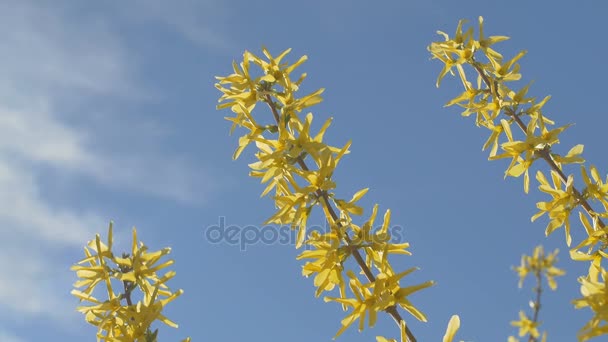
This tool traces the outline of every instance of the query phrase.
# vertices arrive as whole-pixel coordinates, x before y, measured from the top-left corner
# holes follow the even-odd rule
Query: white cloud
[[[116,99],[135,103],[147,97],[143,86],[136,81],[138,63],[131,56],[112,20],[95,13],[80,13],[74,8],[65,8],[55,2],[6,1],[0,3],[0,50],[2,54],[0,65],[0,201],[0,269],[0,306],[4,315],[41,316],[61,321],[73,313],[73,302],[68,295],[48,297],[48,293],[67,293],[66,280],[49,271],[57,261],[59,251],[67,247],[76,251],[92,237],[92,232],[102,230],[107,226],[107,213],[101,214],[92,209],[77,209],[69,204],[53,204],[45,194],[44,182],[54,182],[40,171],[49,168],[62,174],[74,175],[117,191],[128,190],[178,201],[191,201],[199,197],[201,174],[194,171],[189,161],[148,149],[144,151],[125,145],[120,152],[111,147],[104,147],[104,132],[99,132],[98,123],[103,112],[97,112],[95,106],[86,106],[102,98],[105,103]],[[156,144],[157,132],[148,135],[145,129],[137,132],[138,139]],[[78,108],[90,108],[76,117],[64,110],[66,103]],[[16,338],[0,331],[0,342]],[[86,208],[86,199],[83,194],[77,194],[82,201],[77,207]],[[154,127],[155,123],[144,123],[140,127]],[[195,20],[188,27],[200,27]],[[56,314],[65,311],[66,315]]]
[[[0,152],[15,158],[47,163],[51,166],[85,174],[107,185],[126,188],[183,201],[192,200],[200,186],[191,186],[200,176],[194,174],[187,162],[174,157],[152,152],[130,151],[128,146],[124,146],[123,151],[101,150],[104,134],[98,131],[98,127],[70,126],[64,118],[68,115],[58,111],[56,103],[67,102],[84,102],[93,95],[103,95],[105,101],[113,96],[142,98],[141,85],[136,85],[129,76],[135,68],[112,25],[105,18],[82,15],[84,19],[67,18],[66,10],[57,6],[44,7],[16,1],[0,14],[0,29],[5,37],[0,42],[0,51],[6,52],[6,59],[0,65],[0,125]],[[93,107],[79,117],[80,121],[88,115],[92,117],[101,115]],[[145,129],[137,132],[138,140],[154,139],[154,132],[147,138]],[[105,123],[108,128],[119,123]]]
[[[18,158],[39,162],[50,163],[60,167],[73,167],[92,162],[91,158],[87,153],[83,146],[85,135],[63,124],[49,112],[47,108],[31,104],[21,110],[13,110],[0,103],[0,132],[5,133],[0,136],[0,151]]]
[[[0,158],[0,204],[0,231],[6,240],[12,236],[25,236],[36,244],[51,244],[55,249],[63,246],[76,247],[91,239],[91,233],[104,225],[105,220],[95,213],[80,213],[66,208],[58,210],[41,198],[38,185],[32,171],[14,160],[10,161]]]
[[[201,172],[196,173],[188,161],[172,156],[164,156],[152,151],[131,151],[126,147],[127,152],[93,150],[94,145],[104,144],[104,141],[94,141],[91,135],[71,127],[62,121],[46,106],[36,106],[32,104],[21,110],[12,110],[5,107],[0,102],[0,145],[0,157],[4,154],[10,158],[5,157],[5,164],[27,161],[41,163],[69,172],[80,173],[91,177],[105,185],[126,190],[133,190],[161,197],[165,197],[184,202],[198,200],[202,194],[197,192],[203,188],[200,183]],[[151,124],[144,124],[142,135],[138,139],[147,139],[143,135]],[[152,131],[152,136],[163,134]]]
[[[2,315],[13,312],[17,312],[26,315],[41,315],[49,318],[65,320],[70,316],[74,318],[74,311],[73,302],[64,301],[58,294],[65,292],[65,289],[59,287],[71,284],[68,279],[60,279],[65,272],[61,272],[67,268],[52,264],[50,260],[37,252],[34,246],[18,249],[3,242],[0,251],[0,266],[5,274],[11,275],[0,282],[0,304],[4,309]]]

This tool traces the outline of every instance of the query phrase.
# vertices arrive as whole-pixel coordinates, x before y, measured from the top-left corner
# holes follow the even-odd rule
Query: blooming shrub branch
[[[282,61],[291,50],[287,49],[274,58],[264,47],[262,58],[246,50],[241,63],[233,62],[233,74],[218,78],[216,86],[222,93],[217,109],[230,109],[234,116],[225,118],[232,123],[231,133],[238,125],[247,131],[241,136],[233,157],[237,159],[248,145],[255,145],[257,161],[249,165],[251,169],[250,176],[257,178],[267,185],[261,196],[271,195],[277,210],[265,223],[288,225],[297,230],[296,249],[306,245],[307,249],[297,257],[308,261],[303,265],[302,274],[307,277],[314,276],[317,296],[337,289],[339,296],[326,296],[325,301],[338,302],[348,312],[336,337],[357,321],[359,330],[375,325],[379,311],[388,313],[398,325],[402,341],[417,341],[398,309],[404,310],[420,321],[427,321],[426,317],[410,300],[411,294],[434,285],[432,281],[416,285],[402,286],[402,281],[417,268],[412,268],[403,272],[395,272],[389,260],[389,254],[409,255],[408,243],[392,243],[389,229],[391,210],[385,211],[380,228],[376,228],[378,205],[374,206],[368,219],[357,225],[356,218],[363,216],[365,210],[356,203],[368,192],[367,188],[357,191],[350,199],[339,197],[333,175],[342,158],[349,153],[350,141],[340,147],[331,146],[322,141],[332,119],[327,119],[318,132],[311,132],[313,113],[304,114],[304,110],[321,102],[322,89],[300,97],[296,94],[307,74],[301,74],[295,81],[290,74],[308,58],[304,55],[291,65]],[[330,229],[324,233],[314,232],[307,235],[307,223],[313,208],[321,208]],[[267,119],[254,114],[258,104],[264,105],[270,112]],[[347,269],[346,261],[352,257],[359,268],[358,272]],[[378,337],[379,342],[388,339]]]
[[[533,311],[532,318],[522,311],[519,314],[520,319],[516,321],[511,322],[512,325],[519,328],[519,337],[523,337],[527,335],[529,342],[538,342],[541,335],[538,329],[541,323],[539,321],[539,315],[541,307],[541,297],[543,288],[542,281],[544,275],[551,290],[556,290],[557,288],[555,277],[565,275],[564,271],[554,266],[557,259],[558,249],[546,256],[542,246],[537,246],[532,256],[522,255],[520,266],[514,268],[520,277],[519,286],[521,288],[525,279],[529,275],[535,276],[536,284],[533,289],[536,295],[534,300],[530,301],[530,306]],[[545,342],[547,338],[547,333],[543,331],[541,341]],[[508,342],[519,342],[517,338],[510,336]]]
[[[113,226],[110,222],[108,233],[107,245],[103,243],[99,235],[87,244],[84,250],[86,257],[71,267],[79,279],[71,292],[75,296],[82,302],[88,302],[92,305],[79,306],[77,310],[85,315],[85,320],[98,328],[97,341],[116,342],[157,342],[158,329],[151,331],[151,325],[157,320],[171,327],[177,328],[177,325],[162,314],[162,310],[165,306],[183,293],[182,289],[172,292],[165,283],[176,275],[174,271],[169,271],[160,276],[158,272],[172,265],[174,260],[161,261],[162,258],[170,253],[170,248],[152,252],[142,242],[138,242],[135,227],[133,231],[131,254],[124,253],[119,257],[113,253]],[[92,295],[99,284],[105,287],[106,300],[100,300]],[[141,299],[134,302],[134,295],[138,295]],[[189,337],[181,342],[190,342]]]
[[[608,256],[605,250],[608,245],[608,231],[602,219],[608,217],[608,177],[603,181],[598,170],[592,165],[586,165],[582,157],[583,145],[574,145],[565,156],[558,153],[553,148],[559,141],[559,137],[570,125],[552,128],[556,124],[544,114],[543,107],[551,97],[546,97],[539,101],[527,95],[530,84],[514,90],[507,84],[521,79],[520,67],[517,61],[527,53],[523,51],[506,61],[501,54],[492,48],[494,44],[509,39],[504,36],[484,36],[483,18],[479,17],[478,39],[474,38],[473,27],[463,31],[464,21],[460,20],[453,38],[439,31],[445,41],[433,42],[428,48],[433,58],[443,62],[443,67],[437,80],[437,87],[448,73],[454,74],[454,68],[462,83],[464,91],[445,105],[450,106],[456,105],[463,108],[462,116],[475,115],[475,125],[489,130],[489,137],[483,147],[490,150],[489,160],[511,159],[504,176],[524,177],[524,191],[528,194],[530,181],[529,170],[537,160],[543,160],[549,167],[549,175],[539,170],[536,175],[540,191],[550,196],[548,200],[537,203],[538,213],[532,217],[532,221],[545,214],[550,218],[546,230],[547,235],[560,228],[564,228],[567,246],[572,244],[570,219],[573,214],[577,214],[587,236],[570,251],[571,259],[590,262],[588,274],[580,278],[582,298],[575,301],[575,308],[589,307],[594,313],[593,318],[584,326],[579,335],[581,341],[608,333],[608,287],[606,283],[606,272],[600,262]],[[581,165],[580,172],[583,188],[575,188],[575,174],[568,174],[562,166],[576,163]],[[516,138],[512,129],[513,125],[523,133],[522,138]],[[476,77],[475,84],[468,80],[467,75],[472,72]],[[503,152],[498,154],[499,145]]]

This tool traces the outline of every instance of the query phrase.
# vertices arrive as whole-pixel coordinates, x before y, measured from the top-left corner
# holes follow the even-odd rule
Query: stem
[[[124,280],[123,281],[123,286],[125,293],[124,291],[123,297],[126,301],[129,306],[133,305],[131,297],[132,290],[135,288],[132,286],[132,282]],[[126,266],[120,265],[119,267],[120,271],[124,274],[129,272],[132,270],[131,268]],[[124,258],[128,258],[130,254],[123,253],[122,257]]]
[[[536,288],[535,286],[536,298],[534,304],[533,324],[538,322],[538,318],[541,306],[542,282],[541,272],[538,268],[536,271],[535,269],[535,274],[537,281]],[[533,335],[529,335],[529,337],[528,341],[531,342],[538,342],[537,338],[532,336]]]
[[[375,281],[375,277],[370,269],[366,264],[361,254],[355,245],[352,245],[352,241],[348,235],[343,236],[347,246],[356,248],[351,248],[352,253],[357,263],[370,283]],[[323,204],[329,213],[333,221],[340,227],[343,227],[339,219],[339,218],[330,202],[327,192],[319,189],[316,192],[318,197],[323,199]],[[280,117],[276,107],[270,95],[268,93],[265,98],[265,102],[267,103],[271,110],[277,125],[280,125]],[[404,321],[397,309],[398,308],[394,305],[384,310],[393,318],[397,325],[400,325],[400,321]],[[300,156],[295,160],[304,171],[310,171],[304,160]],[[406,325],[406,334],[409,342],[413,342],[417,341],[410,329]]]
[[[584,198],[579,190],[572,186],[573,193],[579,203],[590,217],[597,220],[598,225],[601,230],[606,226],[599,216],[594,215],[595,212],[587,200]],[[550,155],[549,150],[536,151],[547,163],[552,170],[556,172],[564,185],[567,184],[568,178]],[[470,63],[476,70],[492,93],[492,96],[498,99],[502,98],[497,92],[497,82],[494,80],[494,87],[483,69],[476,63]],[[526,126],[519,115],[514,112],[512,108],[507,108],[507,115],[513,118],[517,125],[525,134],[527,130]]]

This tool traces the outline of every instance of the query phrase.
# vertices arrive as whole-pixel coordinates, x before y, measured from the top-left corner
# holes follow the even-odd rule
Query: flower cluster
[[[544,275],[551,290],[556,290],[557,288],[555,277],[565,275],[564,271],[554,266],[557,260],[558,249],[546,255],[542,246],[537,246],[532,256],[523,255],[521,259],[521,264],[513,269],[518,273],[519,279],[519,287],[521,288],[525,279],[529,275],[533,275],[536,280],[536,284],[533,290],[536,292],[536,298],[532,301],[530,301],[530,305],[533,311],[533,315],[531,319],[525,312],[520,311],[519,315],[520,319],[510,324],[519,328],[519,338],[528,335],[530,341],[537,341],[540,336],[538,329],[540,322],[538,321],[539,311],[541,307],[542,277]],[[513,342],[519,341],[514,337],[510,337],[508,341]],[[541,341],[545,342],[547,334],[543,333]]]
[[[554,266],[557,261],[558,250],[555,251],[546,255],[542,246],[537,246],[534,250],[534,252],[532,256],[523,255],[521,259],[521,265],[514,268],[520,278],[519,283],[519,287],[521,288],[526,277],[531,274],[538,278],[543,274],[547,280],[549,287],[553,290],[557,290],[557,284],[555,281],[555,277],[565,275],[564,271]]]
[[[342,158],[349,153],[350,142],[338,147],[326,144],[323,139],[332,119],[326,120],[318,132],[312,133],[313,113],[302,113],[310,107],[322,102],[323,88],[301,97],[296,94],[306,76],[302,74],[294,81],[291,73],[307,59],[305,55],[292,64],[283,62],[290,50],[285,51],[274,57],[264,48],[262,58],[246,50],[240,63],[233,62],[233,74],[219,78],[216,87],[222,92],[217,109],[229,109],[235,115],[225,118],[233,123],[232,130],[239,125],[247,131],[241,136],[233,158],[237,159],[248,145],[253,144],[257,147],[256,162],[250,164],[250,175],[267,184],[261,196],[271,194],[277,211],[265,222],[290,226],[297,231],[297,248],[306,245],[306,249],[298,258],[307,260],[302,271],[304,276],[314,276],[314,284],[317,288],[316,295],[338,289],[339,297],[327,296],[324,300],[340,303],[345,310],[351,309],[337,335],[358,320],[360,330],[364,328],[366,319],[369,326],[374,326],[378,312],[385,311],[393,317],[400,327],[402,341],[416,341],[397,309],[402,308],[419,320],[426,321],[426,316],[410,302],[409,297],[415,292],[433,285],[432,281],[417,285],[403,287],[400,282],[416,268],[399,273],[394,271],[388,259],[389,254],[409,254],[407,243],[390,243],[390,211],[386,211],[380,228],[374,227],[379,207],[375,205],[370,216],[362,225],[355,224],[355,218],[365,212],[357,203],[369,189],[362,189],[349,199],[338,197],[333,175]],[[327,232],[306,234],[306,226],[314,208],[321,208],[329,227]],[[255,116],[254,111],[259,102],[269,109],[268,119]],[[360,270],[356,272],[347,269],[346,260],[353,257]]]
[[[157,320],[177,329],[177,325],[162,314],[162,309],[170,302],[182,294],[182,290],[172,292],[165,283],[176,275],[173,270],[159,276],[158,272],[173,264],[173,260],[161,261],[164,256],[170,253],[170,247],[157,251],[149,251],[145,245],[137,240],[136,230],[134,228],[131,253],[117,256],[112,252],[113,238],[113,228],[110,222],[107,244],[102,242],[99,235],[87,244],[84,250],[86,257],[70,268],[77,273],[78,279],[71,293],[81,301],[91,302],[91,305],[80,306],[76,309],[85,315],[86,321],[98,328],[97,340],[111,342],[156,342],[158,330],[152,331],[150,326]],[[105,286],[106,300],[97,299],[93,294],[99,284]],[[142,298],[134,303],[134,295],[138,295]],[[116,283],[122,289],[115,292]],[[189,337],[181,342],[190,342]]]
[[[573,260],[592,261],[589,273],[579,279],[584,298],[576,302],[578,307],[589,306],[595,315],[579,336],[582,341],[599,334],[608,334],[608,318],[603,312],[608,310],[605,297],[596,296],[596,288],[605,288],[606,284],[603,276],[605,272],[600,261],[608,256],[604,251],[608,244],[608,233],[602,218],[608,217],[608,178],[604,182],[595,166],[586,167],[582,157],[583,145],[573,146],[565,156],[554,152],[554,146],[559,143],[559,136],[569,125],[553,128],[555,123],[544,114],[543,107],[551,97],[546,97],[539,101],[528,96],[529,84],[517,90],[509,88],[509,82],[521,80],[520,67],[517,61],[527,53],[523,51],[506,61],[501,54],[492,48],[494,44],[509,38],[504,36],[484,36],[483,20],[480,16],[478,40],[474,36],[473,28],[463,29],[464,21],[460,21],[453,38],[442,32],[438,32],[445,41],[433,42],[428,48],[433,58],[441,61],[444,66],[437,80],[437,86],[448,73],[454,74],[454,68],[464,87],[464,92],[448,102],[446,106],[458,105],[464,109],[462,116],[476,115],[475,125],[489,129],[489,137],[482,149],[490,148],[490,160],[505,158],[511,159],[504,176],[524,177],[524,191],[528,193],[530,180],[529,171],[536,160],[543,159],[550,168],[550,178],[540,170],[536,173],[540,191],[549,195],[552,199],[537,203],[538,213],[532,217],[532,221],[545,214],[550,218],[546,230],[547,235],[564,226],[567,246],[571,246],[570,221],[571,213],[577,213],[588,237],[570,251]],[[584,189],[578,190],[575,186],[575,175],[565,173],[564,165],[582,164],[580,172]],[[524,136],[516,140],[512,131],[513,126],[518,127]],[[475,84],[467,79],[467,70],[472,70],[476,77]],[[498,154],[499,145],[504,152]]]

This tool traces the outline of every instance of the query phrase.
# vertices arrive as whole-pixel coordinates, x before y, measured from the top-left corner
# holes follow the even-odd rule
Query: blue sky
[[[451,314],[459,314],[463,325],[458,337],[467,341],[497,341],[517,332],[509,324],[532,295],[530,282],[520,291],[512,267],[538,243],[561,250],[560,265],[567,270],[556,293],[545,293],[541,318],[551,341],[571,341],[590,313],[573,309],[569,301],[579,296],[576,279],[588,266],[569,262],[562,229],[545,239],[545,218],[529,223],[540,194],[523,195],[521,179],[502,180],[507,161],[489,162],[481,147],[487,135],[453,109],[441,106],[460,92],[458,80],[448,78],[438,91],[434,82],[442,65],[430,59],[425,47],[437,38],[436,29],[452,33],[459,19],[484,16],[488,33],[512,36],[497,49],[510,57],[522,48],[530,52],[521,62],[524,80],[535,80],[531,93],[536,96],[552,95],[545,114],[561,123],[577,123],[562,136],[561,153],[577,143],[585,143],[585,156],[605,174],[608,167],[604,129],[608,121],[603,105],[608,71],[601,67],[608,50],[602,40],[608,6],[600,1],[565,2],[415,1],[290,1],[144,0],[94,2],[4,0],[0,2],[0,192],[0,290],[0,341],[93,341],[95,332],[74,309],[78,302],[68,294],[76,276],[67,268],[82,257],[82,246],[98,232],[105,234],[109,220],[114,220],[119,246],[128,246],[131,227],[137,226],[140,238],[152,248],[172,247],[177,275],[171,286],[186,290],[183,296],[167,308],[167,315],[179,323],[180,329],[161,328],[162,341],[175,341],[189,335],[196,341],[231,341],[250,340],[330,341],[344,315],[338,306],[314,298],[313,280],[303,278],[294,245],[276,243],[251,245],[244,249],[225,243],[213,244],[205,238],[205,231],[223,217],[227,225],[259,225],[274,211],[270,199],[258,200],[263,187],[247,176],[252,149],[238,162],[230,160],[238,137],[228,135],[229,124],[215,108],[219,96],[212,77],[230,73],[230,62],[240,59],[245,48],[258,54],[264,44],[273,54],[292,47],[292,62],[305,53],[310,59],[299,69],[308,73],[305,90],[326,87],[324,103],[312,109],[319,122],[332,115],[335,119],[326,137],[337,145],[353,138],[352,151],[336,174],[338,193],[347,198],[363,186],[372,188],[363,202],[369,212],[374,202],[393,211],[392,224],[400,226],[405,240],[411,243],[414,256],[395,259],[397,268],[421,267],[407,284],[436,280],[438,285],[411,298],[430,318],[426,324],[407,319],[419,341],[439,341]],[[354,327],[338,339],[345,341],[374,341],[377,334],[396,338],[397,328],[385,314],[375,328],[358,333]]]

